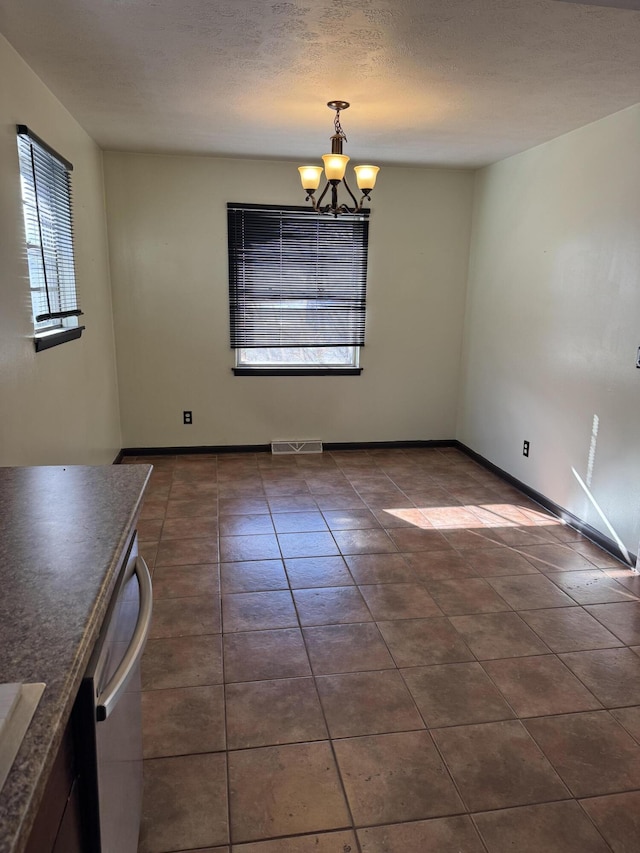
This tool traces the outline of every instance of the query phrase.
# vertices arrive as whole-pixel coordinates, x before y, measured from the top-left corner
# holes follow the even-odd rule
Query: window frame
[[[78,318],[82,315],[77,298],[70,173],[74,166],[24,125],[16,125],[19,170],[24,227],[24,234],[36,353],[80,337],[85,327],[80,325]]]
[[[346,268],[341,269],[333,280],[329,300],[321,284],[326,273],[326,233],[323,224],[332,220],[308,208],[299,206],[228,203],[230,345],[235,351],[235,364],[231,371],[238,376],[299,376],[360,375],[362,371],[359,358],[365,334],[369,212],[367,208],[356,215],[341,216],[342,225],[336,223],[338,241],[347,239],[348,255],[340,255],[340,262],[346,260]],[[253,349],[324,349],[349,348],[352,353],[351,363],[311,362],[288,363],[280,362],[247,363],[242,352]],[[261,237],[264,226],[264,244],[257,240],[257,257],[248,255],[244,228],[246,216],[265,213],[253,236]],[[300,318],[300,303],[308,302],[316,330],[296,325]],[[264,329],[260,323],[260,303],[269,300],[274,287],[278,295],[273,300],[275,311],[266,310]],[[298,221],[306,223],[300,232],[307,242],[298,250],[291,236]],[[255,274],[261,263],[268,269],[264,282],[245,284],[246,279]],[[304,278],[286,279],[286,263],[300,267]],[[273,223],[279,223],[279,239],[273,240]],[[345,220],[358,224],[344,229]],[[329,330],[334,340],[322,340]],[[244,327],[240,318],[249,317]],[[290,332],[292,328],[300,332],[299,336]],[[288,340],[283,346],[282,332]],[[273,252],[273,242],[280,251]],[[334,326],[332,316],[339,318]],[[319,271],[324,260],[325,270]]]

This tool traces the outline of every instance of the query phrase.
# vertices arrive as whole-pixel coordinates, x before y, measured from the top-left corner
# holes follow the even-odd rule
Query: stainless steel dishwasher
[[[138,554],[137,536],[133,536],[104,623],[82,685],[83,715],[85,719],[82,763],[85,769],[85,783],[90,791],[91,806],[86,817],[85,828],[90,841],[90,849],[96,853],[137,853],[142,801],[142,740],[140,660],[150,626],[152,611],[152,591],[150,574],[145,562]],[[89,712],[93,722],[87,727]]]

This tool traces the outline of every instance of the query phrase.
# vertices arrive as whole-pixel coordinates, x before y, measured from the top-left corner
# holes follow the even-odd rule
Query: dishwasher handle
[[[137,556],[134,571],[138,578],[140,593],[140,609],[136,626],[129,646],[119,665],[108,684],[98,697],[96,712],[98,722],[106,720],[114,708],[142,654],[150,628],[152,613],[152,586],[150,573],[145,561],[141,556]]]

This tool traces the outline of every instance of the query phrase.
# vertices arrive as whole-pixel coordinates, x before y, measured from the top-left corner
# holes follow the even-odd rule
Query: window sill
[[[236,367],[231,369],[236,376],[356,376],[361,374],[363,368],[359,367],[336,368],[322,367],[315,368],[311,367],[292,368],[278,367]]]
[[[63,329],[58,331],[43,333],[34,337],[35,351],[39,352],[57,346],[66,342],[80,338],[85,326],[79,326],[71,328]]]

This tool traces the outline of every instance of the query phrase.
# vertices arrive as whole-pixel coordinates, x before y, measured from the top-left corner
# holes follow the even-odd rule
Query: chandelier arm
[[[327,181],[316,203],[314,198],[314,207],[317,211],[328,190],[330,185],[328,181]]]
[[[319,212],[323,214],[328,214],[332,215],[336,217],[340,214],[353,214],[358,212],[358,208],[352,208],[347,205],[343,203],[334,207],[330,204],[325,205]]]
[[[343,179],[343,183],[346,189],[354,203],[355,207],[355,210],[350,212],[357,212],[361,209],[363,198],[360,203],[358,201],[351,190],[348,184],[345,176]]]

